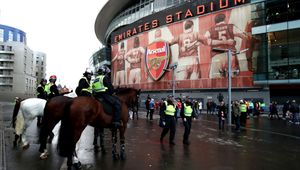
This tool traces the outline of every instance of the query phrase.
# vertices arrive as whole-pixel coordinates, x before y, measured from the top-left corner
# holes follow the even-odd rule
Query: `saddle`
[[[105,114],[106,113],[109,115],[113,115],[113,110],[114,112],[113,107],[114,106],[102,98],[95,98],[101,103],[102,103]]]

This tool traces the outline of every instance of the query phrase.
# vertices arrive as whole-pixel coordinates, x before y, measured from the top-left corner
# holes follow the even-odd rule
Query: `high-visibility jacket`
[[[247,108],[246,104],[242,103],[241,105],[240,103],[240,111],[243,112],[247,112]]]
[[[46,84],[45,86],[45,90],[47,94],[47,95],[51,94],[51,93],[50,89],[53,84],[54,86],[54,84],[50,82],[51,83]]]
[[[164,111],[166,115],[173,116],[175,115],[175,111],[176,111],[175,107],[172,105],[168,105],[167,101],[164,101],[164,102],[166,106],[166,110]]]
[[[188,105],[187,106],[185,102],[184,105],[184,115],[187,117],[191,117],[192,116],[192,112],[193,112],[192,106]]]
[[[103,82],[103,80],[105,76],[104,75],[100,75],[96,77],[92,85],[92,87],[93,91],[97,93],[98,92],[104,92],[109,88],[105,87],[105,86]]]
[[[92,93],[92,85],[91,85],[86,77],[83,77],[83,80],[84,78],[89,86],[88,88],[82,88],[81,92],[82,91],[85,91],[89,93]]]

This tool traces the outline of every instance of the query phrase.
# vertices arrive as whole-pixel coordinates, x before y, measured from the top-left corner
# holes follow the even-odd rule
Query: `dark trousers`
[[[153,117],[154,109],[149,109],[150,116],[150,120],[153,120]],[[147,117],[148,117],[148,116],[147,115]]]
[[[189,140],[190,130],[191,132],[192,118],[190,117],[186,117],[186,121],[183,121],[183,124],[185,128],[183,138],[183,142],[188,142]]]
[[[224,131],[225,120],[222,120],[222,117],[220,115],[219,120],[219,129],[223,129]]]
[[[121,118],[121,103],[119,99],[115,96],[110,95],[106,93],[100,93],[96,95],[98,96],[96,97],[100,97],[102,98],[113,106],[114,110],[113,115],[113,121],[115,122],[119,122]]]
[[[174,116],[166,116],[165,119],[166,124],[161,134],[161,139],[163,139],[169,131],[170,130],[169,142],[174,142],[175,135],[176,129],[176,121]]]
[[[239,130],[240,128],[240,116],[238,115],[234,117],[237,119],[235,119],[235,123],[236,127],[235,130]]]

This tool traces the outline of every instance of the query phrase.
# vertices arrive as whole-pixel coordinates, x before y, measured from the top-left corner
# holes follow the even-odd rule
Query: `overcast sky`
[[[75,89],[82,74],[88,66],[90,56],[100,48],[101,44],[96,37],[94,29],[94,23],[99,12],[107,0],[0,0],[0,24],[6,25],[20,29],[26,33],[27,39],[27,44],[30,49],[34,51],[38,51],[46,53],[47,57],[47,74],[46,78],[48,79],[50,75],[54,74],[58,76],[58,83]]]

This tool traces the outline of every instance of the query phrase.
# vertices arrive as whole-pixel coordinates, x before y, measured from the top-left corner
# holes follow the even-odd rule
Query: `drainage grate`
[[[5,147],[4,132],[4,130],[0,130],[0,170],[6,170],[6,162]]]

